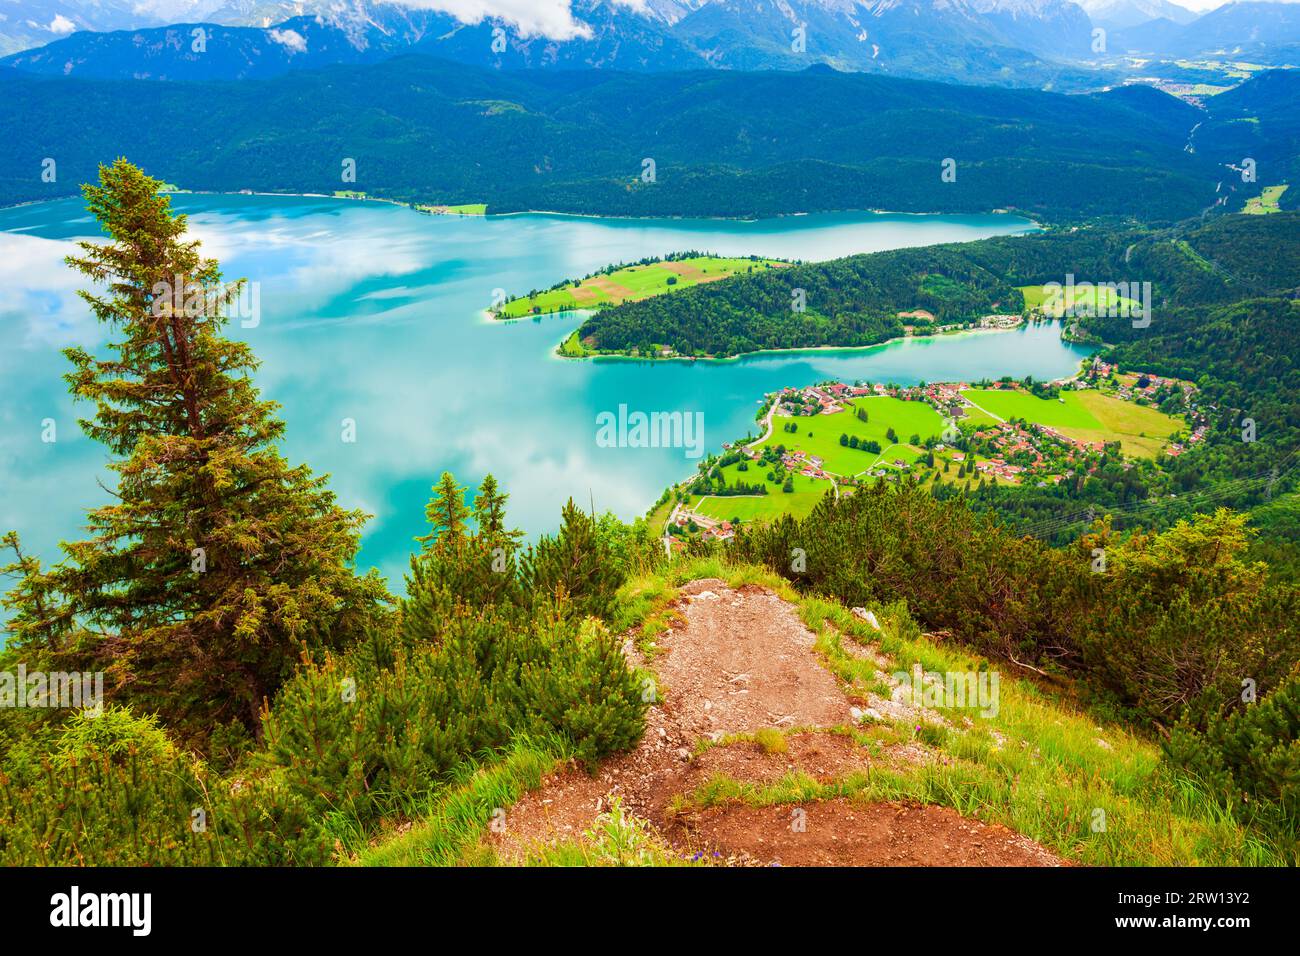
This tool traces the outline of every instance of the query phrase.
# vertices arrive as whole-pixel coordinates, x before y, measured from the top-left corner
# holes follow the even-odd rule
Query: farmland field
[[[1182,422],[1153,408],[1126,401],[1093,389],[1061,392],[1061,400],[1039,398],[1022,391],[991,389],[974,389],[963,392],[963,396],[994,415],[1004,419],[1016,418],[1056,428],[1069,437],[1087,441],[1120,441],[1123,453],[1136,457],[1154,458],[1171,435],[1182,427]]]
[[[510,300],[494,313],[497,318],[506,319],[546,313],[595,308],[638,300],[743,273],[786,265],[779,260],[743,257],[735,258],[700,256],[624,267],[609,273],[565,283],[557,288]]]
[[[1059,317],[1072,308],[1084,311],[1104,310],[1121,306],[1134,309],[1141,304],[1132,299],[1118,295],[1114,288],[1085,285],[1081,288],[1050,288],[1044,284],[1019,287],[1024,297],[1026,308],[1038,310],[1046,315]]]
[[[1019,390],[987,389],[971,389],[962,392],[963,397],[998,418],[1005,420],[1016,418],[1057,428],[1097,429],[1102,427],[1100,423],[1078,400],[1078,392],[1070,391],[1060,393],[1062,401],[1054,399],[1043,399]]]
[[[870,396],[851,400],[850,409],[835,414],[792,418],[776,416],[773,433],[766,444],[781,444],[822,458],[825,470],[838,475],[855,475],[874,467],[882,458],[887,465],[897,458],[911,463],[921,452],[906,444],[912,435],[918,435],[922,441],[941,434],[945,426],[943,419],[929,404],[917,401],[906,401],[888,396]],[[860,441],[875,440],[882,446],[882,453],[878,455],[839,444],[841,434],[858,437]],[[868,422],[862,422],[855,415],[859,407],[868,413]],[[797,433],[783,432],[781,426],[796,423]],[[900,444],[892,443],[886,435],[891,426]]]
[[[1247,214],[1259,215],[1280,212],[1279,200],[1288,187],[1284,184],[1264,187],[1260,196],[1250,198],[1246,202],[1243,212]]]
[[[1102,428],[1098,431],[1062,429],[1065,434],[1086,440],[1112,440],[1118,436],[1123,454],[1141,458],[1154,458],[1167,443],[1168,438],[1183,427],[1183,422],[1151,407],[1135,404],[1095,390],[1067,393],[1075,396],[1082,407],[1093,415]]]
[[[739,472],[735,464],[721,470],[729,484],[738,480],[753,483],[761,481],[767,485],[769,493],[765,496],[691,496],[690,508],[704,516],[721,520],[739,519],[743,522],[767,520],[788,513],[800,518],[807,515],[824,494],[832,493],[831,483],[798,475],[792,476],[794,491],[790,493],[783,492],[780,484],[767,481],[763,469],[752,461],[748,472]]]

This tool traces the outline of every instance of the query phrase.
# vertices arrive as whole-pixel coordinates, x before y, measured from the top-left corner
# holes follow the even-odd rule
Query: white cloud
[[[1170,0],[1180,6],[1198,13],[1204,13],[1225,5],[1234,0]],[[1291,3],[1300,2],[1300,0],[1271,0],[1271,2],[1278,2]]]
[[[74,32],[76,28],[74,22],[60,14],[56,14],[47,27],[52,33],[59,34],[66,34]]]
[[[99,334],[96,321],[76,292],[80,284],[77,275],[64,264],[64,257],[79,252],[74,240],[55,240],[17,233],[0,233],[0,319],[6,330],[4,357],[0,359],[0,381],[4,380],[3,371],[10,362],[22,363],[22,349],[46,350],[93,343]]]
[[[401,5],[421,9],[428,9],[451,14],[463,23],[477,24],[488,18],[501,19],[512,25],[522,37],[542,35],[555,40],[565,40],[590,37],[590,27],[573,17],[569,0],[393,0]],[[635,8],[643,7],[646,0],[617,0],[623,5]]]
[[[292,29],[284,30],[275,29],[269,32],[270,39],[284,46],[293,53],[305,53],[307,49],[306,39],[300,34]]]

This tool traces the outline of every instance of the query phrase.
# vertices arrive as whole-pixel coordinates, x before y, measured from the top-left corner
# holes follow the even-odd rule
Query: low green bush
[[[1204,730],[1198,730],[1189,719],[1175,725],[1163,747],[1171,763],[1201,781],[1207,792],[1232,808],[1236,816],[1246,822],[1259,822],[1285,834],[1294,842],[1300,832],[1300,672],[1258,701],[1215,714],[1207,722]]]

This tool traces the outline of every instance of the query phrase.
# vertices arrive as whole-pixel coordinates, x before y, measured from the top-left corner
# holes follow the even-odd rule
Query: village
[[[1065,392],[1086,392],[1154,411],[1172,398],[1184,418],[1159,452],[1175,458],[1204,439],[1208,426],[1191,383],[1148,374],[1121,374],[1114,366],[1093,357],[1074,376],[1046,382],[946,382],[904,386],[875,382],[829,382],[783,389],[764,397],[766,434],[754,441],[724,444],[722,454],[701,464],[700,474],[681,485],[669,519],[670,534],[726,541],[734,536],[737,522],[783,512],[799,504],[791,495],[794,477],[826,484],[820,494],[850,495],[863,481],[896,480],[907,474],[920,481],[951,482],[969,486],[971,481],[1044,488],[1093,473],[1106,462],[1120,460],[1126,470],[1136,463],[1120,453],[1121,439],[1135,437],[1049,423],[1053,408],[1064,422],[1077,403],[1067,402]],[[905,411],[899,404],[862,402],[863,398],[922,404],[926,410]],[[980,406],[1000,396],[1001,415]],[[868,427],[867,405],[874,415],[889,417]],[[781,441],[783,432],[797,434],[799,440]],[[767,478],[767,484],[755,484],[754,473]]]

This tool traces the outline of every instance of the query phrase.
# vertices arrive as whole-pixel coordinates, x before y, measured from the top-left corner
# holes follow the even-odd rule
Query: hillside
[[[1187,23],[1177,23],[1161,18],[1118,31],[1113,38],[1113,48],[1122,51],[1178,57],[1214,56],[1230,50],[1233,59],[1279,65],[1300,62],[1300,12],[1292,3],[1238,1],[1224,4]]]
[[[1197,259],[1170,252],[1170,235],[1149,230],[1116,231],[1088,229],[874,253],[754,275],[686,290],[669,302],[658,297],[607,307],[585,321],[577,336],[593,351],[653,353],[655,346],[670,346],[677,355],[727,357],[763,349],[869,345],[903,335],[904,315],[921,309],[931,317],[918,324],[922,334],[936,327],[973,322],[990,313],[1020,313],[1026,305],[1020,288],[1064,281],[1068,273],[1081,281],[1150,281],[1159,304],[1174,306],[1230,301],[1244,296],[1284,292],[1300,284],[1300,221],[1293,215],[1269,217],[1221,217],[1186,233],[1186,246],[1221,267],[1218,273]],[[1267,245],[1274,254],[1262,259],[1254,251]],[[804,310],[792,309],[801,291]]]
[[[494,212],[528,209],[627,215],[754,216],[833,209],[970,212],[1009,208],[1057,221],[1103,216],[1163,221],[1193,214],[1216,200],[1214,158],[1183,150],[1195,116],[1166,96],[1077,96],[947,85],[821,70],[786,73],[705,72],[638,74],[597,71],[496,73],[421,57],[236,83],[156,83],[43,78],[0,72],[0,124],[13,133],[0,144],[0,201],[13,202],[68,195],[95,173],[96,164],[126,154],[164,180],[192,190],[322,192],[353,188],[378,197],[429,203],[488,202]],[[33,156],[57,159],[57,181],[45,182]],[[343,160],[356,160],[356,182],[341,182]],[[280,118],[271,129],[263,123],[268,111]]]
[[[1016,385],[1015,418],[1065,428],[1076,440],[1112,443],[1061,464],[1062,447],[1033,435],[1020,441],[1040,453],[1016,462],[1016,471],[1047,468],[1026,482],[984,471],[993,449],[973,429],[997,421],[980,408],[952,410],[960,401],[916,394],[906,407],[929,413],[929,421],[872,412],[870,425],[815,418],[818,443],[803,435],[798,417],[776,419],[800,437],[778,434],[768,444],[816,455],[813,470],[774,451],[753,469],[736,450],[714,447],[695,475],[664,493],[656,520],[678,503],[713,520],[766,520],[783,513],[803,517],[834,484],[846,492],[905,472],[944,500],[957,499],[1052,543],[1066,543],[1104,509],[1118,528],[1165,527],[1210,505],[1258,511],[1259,554],[1268,554],[1277,575],[1300,579],[1300,540],[1295,523],[1269,504],[1297,487],[1300,312],[1295,298],[1300,282],[1300,213],[1284,212],[1266,216],[1231,215],[1165,232],[1072,231],[880,253],[737,278],[681,293],[603,309],[582,324],[575,336],[587,352],[618,347],[642,356],[726,354],[772,348],[870,344],[905,334],[933,334],[988,314],[1022,313],[1049,283],[1124,282],[1149,305],[1150,322],[1117,308],[1067,318],[1070,334],[1098,345],[1097,363],[1081,374],[1096,412],[1117,396],[1139,397],[1146,407],[1107,407],[1110,424],[1023,413],[1049,399],[1051,411],[1080,399],[1029,380]],[[931,448],[945,426],[927,402],[962,417],[960,433]],[[1148,395],[1133,396],[1132,387],[1143,374],[1160,378]],[[1246,419],[1268,425],[1242,441]],[[805,312],[790,309],[794,290],[804,291]],[[841,433],[862,449],[834,444]],[[889,423],[898,425],[895,438],[882,433]],[[1170,448],[1167,438],[1185,432]]]
[[[582,309],[594,309],[683,290],[698,284],[717,281],[733,276],[786,266],[786,262],[758,257],[722,257],[687,253],[625,265],[612,266],[584,278],[560,283],[550,289],[511,299],[491,311],[494,318],[505,319]]]
[[[65,35],[0,23],[0,44],[37,47],[10,58],[4,65],[36,73],[101,78],[175,80],[268,76],[335,63],[372,62],[412,51],[491,70],[615,69],[624,71],[801,69],[819,62],[842,70],[996,85],[1066,89],[1098,89],[1108,78],[1084,64],[1058,62],[1089,57],[1089,19],[1077,5],[1061,0],[1010,3],[1005,0],[892,0],[860,6],[835,0],[793,0],[780,4],[743,0],[637,3],[579,0],[556,9],[489,8],[477,19],[472,9],[452,6],[435,9],[364,0],[300,3],[198,3],[169,20],[127,10],[114,17],[94,16],[77,22],[119,32]],[[200,57],[189,46],[193,29],[202,28],[211,39]],[[45,0],[9,0],[20,7],[43,7]]]
[[[1163,775],[1159,750],[1150,740],[1080,709],[1073,688],[957,650],[943,635],[923,634],[899,606],[848,609],[834,602],[801,596],[785,582],[757,568],[699,559],[628,583],[623,593],[650,612],[624,646],[629,658],[656,675],[645,733],[634,750],[611,757],[590,774],[543,750],[523,750],[431,801],[422,815],[382,836],[352,859],[362,865],[455,865],[950,866],[1171,865],[1243,861],[1242,835],[1233,825],[1197,810]],[[969,681],[970,696],[946,697],[954,680]],[[913,684],[913,667],[923,672],[925,685]]]

